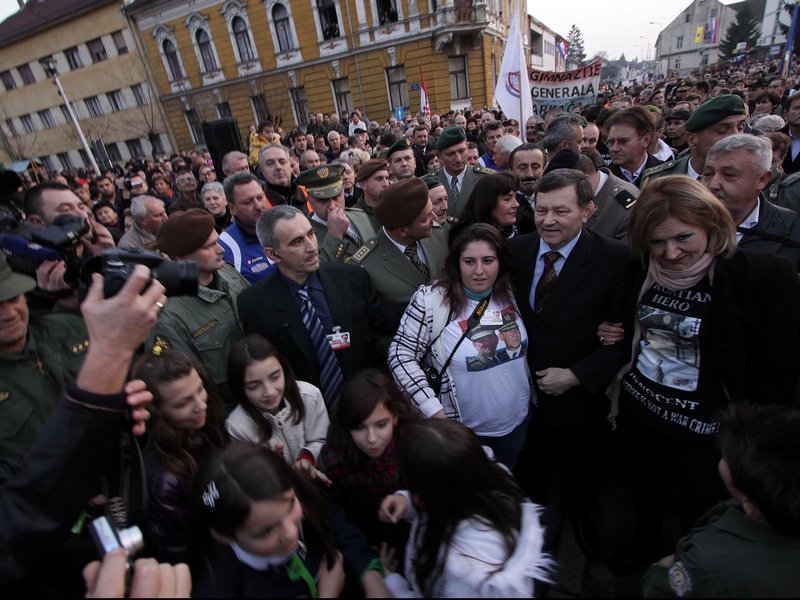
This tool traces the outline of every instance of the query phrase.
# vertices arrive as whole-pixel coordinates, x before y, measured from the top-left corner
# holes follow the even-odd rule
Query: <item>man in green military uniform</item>
[[[30,316],[25,295],[36,287],[35,279],[12,272],[7,263],[5,254],[0,251],[0,457],[18,457],[34,441],[50,415],[64,386],[74,380],[88,350],[88,334],[83,320],[80,316],[69,313],[57,313],[40,316]]]
[[[175,259],[196,261],[198,271],[198,292],[196,296],[182,296],[172,298],[161,314],[157,324],[148,337],[147,346],[151,348],[156,345],[179,350],[202,362],[217,385],[223,386],[227,381],[227,360],[231,345],[243,337],[236,311],[236,297],[250,285],[233,266],[223,260],[224,249],[219,245],[213,216],[199,208],[173,214],[162,226],[158,233],[157,242],[159,250]]]
[[[439,179],[448,191],[448,214],[456,216],[460,213],[467,201],[478,178],[485,174],[493,174],[497,172],[486,167],[474,166],[469,166],[466,159],[468,147],[465,130],[459,126],[450,126],[443,130],[436,142],[436,147],[442,167],[437,173]]]
[[[375,216],[383,226],[378,235],[367,242],[349,261],[360,266],[368,271],[373,288],[384,302],[398,305],[405,309],[414,293],[421,286],[430,283],[440,275],[448,252],[446,235],[436,219],[428,193],[427,185],[420,178],[411,178],[391,185],[381,195],[381,201],[375,209]]]
[[[743,100],[737,95],[727,94],[708,100],[691,114],[685,124],[686,140],[690,150],[689,155],[646,170],[643,175],[641,190],[651,181],[661,176],[684,174],[699,180],[702,175],[708,150],[719,140],[738,133],[743,133],[746,123],[746,108]]]
[[[378,202],[381,192],[389,186],[389,168],[387,162],[382,159],[371,159],[359,167],[356,180],[363,193],[354,206],[348,210],[348,216],[359,233],[362,244],[376,235],[380,229],[380,225],[374,216],[373,211]]]
[[[420,178],[425,183],[428,188],[428,197],[431,202],[433,211],[436,215],[436,219],[439,225],[444,228],[446,234],[450,228],[454,224],[458,222],[458,218],[453,216],[448,216],[448,199],[447,190],[444,185],[439,179],[436,173],[429,173]]]
[[[407,137],[403,137],[392,145],[387,152],[386,158],[389,163],[389,167],[395,180],[399,181],[414,176],[416,168],[416,160],[411,141]]]
[[[479,324],[479,325],[469,330],[467,336],[472,342],[475,349],[478,353],[475,357],[467,358],[467,371],[480,371],[488,369],[503,363],[497,353],[497,347],[499,340],[494,328],[484,326]]]

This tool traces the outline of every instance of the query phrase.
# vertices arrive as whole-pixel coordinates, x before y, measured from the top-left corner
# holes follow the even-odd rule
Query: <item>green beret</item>
[[[420,178],[412,177],[390,185],[381,192],[378,202],[373,210],[374,217],[380,224],[388,229],[398,228],[409,224],[417,218],[429,202],[427,185]]]
[[[343,187],[341,178],[344,171],[344,166],[340,163],[335,162],[330,164],[323,164],[318,166],[301,172],[296,179],[297,185],[305,186],[307,194],[315,198],[322,199],[336,198],[342,191]]]
[[[214,230],[215,220],[213,216],[203,209],[195,208],[173,213],[160,227],[157,236],[157,248],[171,257],[185,256],[202,247]]]
[[[396,142],[390,147],[386,156],[387,160],[394,153],[399,151],[411,149],[412,147],[411,141],[407,138],[403,137]]]
[[[439,179],[436,173],[428,173],[420,178],[427,186],[429,190],[434,188],[438,186],[442,186],[444,185]]]
[[[5,252],[0,251],[0,302],[4,302],[15,298],[36,288],[37,284],[36,280],[26,275],[15,273],[7,263],[7,258]]]
[[[447,127],[443,130],[436,142],[435,147],[438,150],[442,150],[457,144],[466,140],[466,134],[464,128],[457,125]]]
[[[694,132],[699,131],[727,117],[735,115],[746,115],[746,108],[744,102],[738,95],[732,94],[725,94],[708,100],[695,110],[692,113],[685,125],[685,130],[689,132]]]

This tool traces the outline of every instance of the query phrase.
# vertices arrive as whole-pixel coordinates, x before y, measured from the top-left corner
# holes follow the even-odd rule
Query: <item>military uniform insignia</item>
[[[317,170],[317,174],[320,179],[325,179],[327,178],[329,174],[329,170],[327,166],[320,166]]]
[[[67,345],[67,350],[74,356],[79,356],[83,354],[88,350],[89,344],[89,339],[84,340],[76,343],[72,343]]]
[[[437,221],[435,219],[432,225],[433,228],[442,228],[442,225]]]
[[[191,334],[192,338],[196,339],[206,333],[213,328],[219,325],[219,320],[214,319]]]
[[[2,390],[4,391],[0,391],[0,402],[2,402],[6,400],[10,397],[10,392],[8,391]]]
[[[170,349],[171,345],[168,340],[159,335],[158,334],[155,338],[155,346],[164,349]]]
[[[374,238],[365,245],[360,248],[353,256],[349,258],[346,262],[351,262],[360,263],[374,248],[377,242]]]
[[[495,174],[498,172],[494,170],[486,167],[480,166],[473,166],[472,168],[475,173],[484,174]]]
[[[668,571],[669,584],[674,593],[679,597],[685,597],[692,593],[693,589],[691,576],[681,561],[677,561]]]
[[[459,222],[459,218],[456,216],[449,216],[446,218],[446,222],[453,224],[457,223]]]
[[[637,198],[629,191],[625,189],[621,189],[618,187],[612,188],[612,194],[615,199],[628,211],[636,202]]]

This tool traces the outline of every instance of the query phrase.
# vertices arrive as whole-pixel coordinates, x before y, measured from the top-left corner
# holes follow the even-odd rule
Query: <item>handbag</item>
[[[448,357],[441,370],[437,371],[431,364],[428,358],[431,353],[432,346],[442,334],[444,329],[430,342],[423,357],[423,362],[421,366],[430,387],[438,398],[440,392],[442,383],[442,376],[450,364],[456,351],[465,338],[469,330],[478,325],[489,304],[490,296],[486,296],[477,306],[469,318],[465,330]],[[448,317],[448,325],[452,316],[452,310]]]

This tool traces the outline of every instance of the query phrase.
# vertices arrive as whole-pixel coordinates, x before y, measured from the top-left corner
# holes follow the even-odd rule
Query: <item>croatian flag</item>
[[[567,43],[564,39],[557,44],[557,48],[562,58],[562,59],[566,59],[567,53]]]
[[[429,106],[429,102],[427,90],[421,65],[419,66],[421,83],[420,82],[421,98],[421,106],[420,111],[426,115],[430,115],[431,111]]]
[[[717,43],[718,22],[718,18],[711,18],[710,32],[711,42],[709,43]]]

